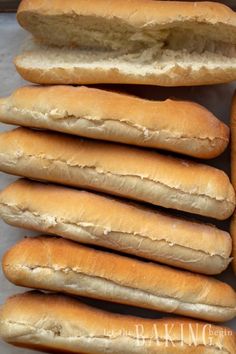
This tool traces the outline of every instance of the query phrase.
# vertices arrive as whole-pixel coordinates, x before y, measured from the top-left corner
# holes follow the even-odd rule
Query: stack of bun
[[[6,252],[2,260],[2,269],[7,279],[14,284],[35,290],[9,298],[0,310],[0,338],[15,346],[55,353],[99,354],[106,353],[123,354],[236,353],[236,334],[228,328],[213,325],[212,322],[223,322],[236,318],[236,292],[230,285],[213,277],[227,269],[236,252],[230,233],[212,225],[212,219],[227,220],[234,212],[236,203],[234,187],[236,188],[236,98],[232,110],[232,185],[226,173],[198,159],[209,159],[219,157],[229,145],[230,129],[212,113],[198,103],[172,99],[153,101],[120,92],[120,89],[97,88],[86,86],[68,86],[100,83],[143,84],[171,86],[225,83],[236,79],[236,13],[221,4],[140,0],[77,0],[61,1],[23,0],[16,15],[20,25],[33,35],[32,44],[14,60],[18,71],[27,81],[48,86],[28,86],[19,88],[9,96],[0,99],[0,122],[20,126],[0,134],[0,171],[21,177],[0,192],[0,218],[9,225],[39,232],[39,236],[28,237],[18,242]],[[155,320],[128,315],[132,308],[144,308],[146,318],[151,309]],[[180,317],[157,319],[158,312],[184,316]],[[232,235],[236,241],[236,215],[231,224]],[[120,314],[105,309],[113,304]]]

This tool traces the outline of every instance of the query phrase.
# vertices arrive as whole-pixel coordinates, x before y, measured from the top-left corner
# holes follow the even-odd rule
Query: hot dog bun
[[[5,255],[2,262],[3,270],[7,278],[16,285],[50,291],[62,292],[105,300],[167,312],[216,322],[230,320],[236,316],[236,293],[229,285],[209,277],[197,275],[163,266],[143,262],[106,252],[95,250],[67,240],[48,237],[38,237],[36,238],[28,238],[13,246]]]
[[[135,354],[152,353],[163,354],[214,354],[218,352],[234,354],[236,345],[235,334],[229,329],[205,323],[182,319],[163,319],[159,320],[134,317],[109,313],[86,305],[77,300],[57,295],[49,295],[32,292],[30,293],[22,294],[9,298],[0,311],[0,336],[8,343],[18,346],[58,353],[62,353],[103,354],[105,348],[110,353]]]
[[[98,245],[143,257],[156,261],[198,272],[209,274],[221,273],[229,264],[232,247],[232,242],[228,233],[209,225],[191,222],[175,217],[170,216],[135,205],[120,202],[120,201],[91,193],[50,185],[22,180],[18,180],[0,193],[0,215],[8,224],[47,233],[56,234],[66,238],[85,243]]]
[[[0,99],[0,121],[5,123],[29,127],[53,130],[97,139],[107,140],[142,146],[168,150],[200,158],[212,158],[222,153],[227,146],[229,139],[229,128],[205,108],[193,102],[168,100],[162,101],[151,101],[128,95],[87,87],[55,86],[48,87],[30,86],[17,89],[11,96]]]
[[[235,193],[227,175],[222,171],[206,165],[162,155],[157,153],[121,145],[85,140],[57,133],[35,131],[23,128],[19,128],[12,131],[0,133],[0,170],[5,172],[30,178],[65,184],[71,186],[91,189],[147,202],[167,208],[171,208],[223,220],[231,216],[235,207]]]
[[[122,0],[110,1],[108,6],[107,0],[84,0],[53,0],[49,2],[40,0],[23,0],[18,11],[17,18],[22,27],[31,33],[40,45],[30,47],[15,60],[17,70],[26,80],[43,84],[75,84],[110,83],[145,84],[165,86],[181,86],[213,84],[232,81],[236,79],[236,14],[229,8],[222,4],[207,2],[200,3],[192,2],[137,0]]]

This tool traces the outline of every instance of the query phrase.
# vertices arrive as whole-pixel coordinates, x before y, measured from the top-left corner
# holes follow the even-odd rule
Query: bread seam
[[[128,234],[137,236],[143,239],[148,239],[152,241],[157,243],[162,241],[166,242],[169,246],[177,246],[184,249],[188,249],[194,252],[204,254],[210,257],[218,257],[224,260],[229,260],[229,264],[232,259],[229,257],[225,257],[219,254],[212,254],[205,251],[188,247],[174,243],[169,241],[164,238],[158,239],[154,239],[147,235],[143,235],[135,233],[126,232],[118,230],[109,230],[102,226],[90,223],[89,227],[87,222],[71,222],[67,220],[63,220],[55,216],[47,215],[48,214],[41,215],[34,211],[32,211],[26,208],[22,209],[16,205],[12,205],[5,203],[0,203],[0,206],[4,206],[12,210],[16,209],[18,213],[25,214],[23,213],[28,213],[39,220],[43,221],[47,218],[54,219],[54,224],[46,225],[46,229],[50,231],[50,229],[59,224],[68,225],[73,225],[83,229],[91,235],[91,239],[96,239],[100,236],[93,235],[85,228],[94,227],[99,228],[103,230],[103,234],[106,235],[118,232],[122,234]]]
[[[8,320],[0,320],[0,323],[7,326],[8,325],[16,325],[25,327],[29,328],[30,326],[30,329],[38,332],[48,332],[52,334],[54,336],[66,339],[86,338],[91,339],[102,339],[106,338],[110,340],[114,340],[124,336],[124,332],[120,335],[118,335],[111,337],[103,335],[101,336],[96,335],[88,336],[61,336],[61,333],[57,331],[53,331],[53,329],[42,329],[36,326],[30,325],[25,323]],[[147,341],[158,342],[156,341],[167,343],[167,342],[174,343],[183,343],[187,346],[193,347],[190,345],[188,343],[184,342],[184,337],[179,340],[173,340],[175,339],[168,340],[168,336],[166,339],[162,337],[155,338],[155,339],[142,336],[142,341]],[[203,344],[194,345],[194,347],[204,347],[202,348],[208,347],[209,349],[213,349],[218,351],[222,354],[222,349],[225,354],[231,354],[231,352],[226,349],[216,345],[211,345],[203,343]],[[130,338],[134,340],[140,340],[140,338],[133,336],[132,337],[129,333],[125,333],[125,337]],[[12,338],[18,338],[25,337],[25,335],[19,335],[17,336],[11,337],[11,341],[9,342],[13,342]]]
[[[42,113],[38,111],[35,111],[27,109],[20,109],[14,106],[10,107],[4,104],[2,107],[6,108],[7,112],[25,114],[30,114],[34,119],[34,115],[38,115],[39,119],[42,117],[44,120],[48,119],[52,121],[61,121],[78,120],[83,119],[88,121],[97,122],[115,122],[121,124],[127,125],[143,133],[143,137],[149,140],[146,134],[158,134],[164,133],[165,134],[173,134],[164,140],[179,139],[186,139],[200,141],[207,141],[213,146],[215,145],[215,141],[219,140],[228,143],[229,139],[218,136],[214,137],[206,136],[205,137],[201,136],[182,135],[174,134],[175,132],[166,129],[156,130],[146,127],[140,124],[134,124],[130,121],[126,119],[120,119],[122,120],[117,119],[115,120],[107,118],[97,119],[90,116],[82,116],[78,117],[74,115],[69,115],[67,111],[56,112],[59,116],[55,117],[55,110],[50,111],[47,113]]]
[[[25,268],[31,271],[33,271],[37,269],[48,269],[53,271],[54,272],[60,272],[65,273],[67,274],[71,272],[76,274],[80,274],[92,279],[97,279],[102,280],[109,283],[120,286],[124,288],[129,289],[132,291],[137,290],[145,295],[149,295],[162,299],[168,299],[173,300],[178,302],[182,305],[197,305],[204,306],[212,308],[219,308],[232,310],[236,310],[236,307],[218,305],[214,304],[207,304],[199,302],[195,303],[196,302],[189,302],[181,301],[181,299],[169,296],[164,296],[160,294],[154,294],[146,290],[139,289],[129,286],[121,284],[105,277],[97,276],[89,274],[87,274],[84,272],[79,271],[75,268],[66,267],[66,268],[58,266],[58,270],[54,267],[50,266],[46,266],[36,265],[37,266],[20,265],[12,266],[9,264],[5,265],[4,266],[4,267],[13,268],[11,269],[18,268],[23,269]]]
[[[145,180],[152,183],[161,185],[170,190],[174,190],[181,194],[188,196],[203,197],[207,199],[213,200],[216,202],[221,204],[226,202],[230,204],[235,207],[235,204],[230,200],[226,198],[213,197],[208,194],[187,192],[178,188],[168,185],[163,182],[152,179],[138,175],[128,174],[115,173],[108,171],[104,171],[99,167],[91,165],[92,166],[80,165],[76,163],[77,164],[72,164],[67,161],[62,160],[60,159],[56,159],[48,157],[47,158],[43,156],[37,155],[27,155],[23,152],[19,155],[15,155],[16,160],[24,159],[26,158],[33,159],[37,159],[45,161],[52,163],[59,163],[63,164],[68,167],[72,168],[87,169],[95,171],[100,175],[107,175],[109,174],[116,177],[129,177],[133,179]],[[11,158],[8,159],[11,160]],[[3,154],[6,155],[8,154]]]

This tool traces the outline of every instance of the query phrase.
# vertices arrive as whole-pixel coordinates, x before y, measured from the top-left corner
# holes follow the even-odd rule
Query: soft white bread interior
[[[162,155],[157,153],[127,146],[79,139],[80,138],[51,132],[44,132],[23,128],[20,128],[6,132],[0,134],[0,170],[5,172],[30,178],[49,181],[79,187],[91,189],[147,202],[167,208],[172,208],[218,219],[226,219],[233,213],[235,206],[235,193],[227,175],[222,171],[206,165]]]
[[[131,305],[212,321],[225,321],[236,317],[236,293],[229,285],[209,277],[140,261],[117,255],[85,247],[71,241],[49,237],[26,238],[10,249],[3,258],[2,263],[4,273],[8,279],[16,285],[45,290],[61,292]]]
[[[232,100],[231,113],[231,177],[232,183],[235,189],[236,189],[236,93],[235,93]],[[233,261],[232,263],[234,271],[235,275],[236,273],[236,213],[234,213],[234,214],[231,221],[230,232],[232,237],[233,243],[233,253],[232,251]]]
[[[115,83],[150,84],[168,86],[211,84],[232,81],[236,79],[236,14],[229,8],[221,4],[206,2],[200,3],[192,2],[138,0],[120,0],[109,2],[105,0],[72,0],[64,2],[57,0],[45,1],[39,0],[33,1],[23,0],[18,11],[17,18],[22,27],[32,33],[40,45],[31,47],[24,53],[16,58],[16,68],[25,79],[36,83],[67,84]]]
[[[228,233],[209,225],[191,222],[157,212],[135,205],[126,203],[84,191],[80,191],[52,185],[48,185],[25,180],[19,180],[8,187],[0,193],[0,215],[4,221],[11,225],[53,234],[84,243],[98,245],[179,267],[198,272],[209,274],[221,273],[229,265],[232,246],[232,242]]]
[[[229,329],[191,320],[173,318],[159,319],[147,319],[122,315],[106,312],[84,304],[75,299],[64,296],[31,292],[24,294],[17,295],[8,299],[1,309],[0,316],[0,335],[3,340],[14,345],[35,349],[67,353],[77,353],[103,354],[105,347],[107,352],[115,354],[151,354],[155,353],[160,354],[211,354],[222,353],[234,354],[236,345],[235,333]]]
[[[200,158],[214,158],[223,152],[229,143],[229,128],[205,108],[193,102],[171,100],[159,101],[151,101],[124,94],[87,87],[55,86],[48,87],[34,86],[20,88],[13,92],[11,96],[0,99],[0,121],[5,123],[30,127],[53,130],[86,137],[120,142],[124,143],[168,150]]]

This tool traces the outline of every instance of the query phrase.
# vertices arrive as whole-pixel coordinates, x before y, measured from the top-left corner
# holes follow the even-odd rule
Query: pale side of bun
[[[56,352],[62,351],[69,354],[76,353],[104,354],[104,347],[110,354],[144,354],[183,354],[210,354],[223,353],[234,354],[236,345],[235,333],[229,329],[191,320],[172,318],[160,319],[147,319],[116,314],[106,312],[84,304],[75,299],[58,295],[50,295],[33,292],[14,296],[8,299],[1,309],[0,316],[0,337],[8,343],[18,346]]]
[[[214,158],[223,152],[229,143],[229,128],[205,108],[193,102],[171,100],[159,101],[152,101],[124,94],[87,87],[55,86],[48,87],[30,86],[20,88],[13,92],[11,96],[0,99],[0,121],[4,123],[44,129],[54,130],[75,135],[98,139],[113,141],[142,146],[168,150],[200,158]]]
[[[162,155],[158,153],[127,146],[95,141],[83,140],[79,138],[52,132],[35,131],[24,128],[20,128],[6,132],[0,134],[0,170],[9,173],[30,178],[49,181],[88,189],[96,190],[133,199],[144,201],[152,204],[184,211],[223,220],[228,218],[233,213],[235,206],[235,193],[227,175],[222,171],[206,165]]]
[[[38,1],[22,1],[17,16],[19,23],[27,30],[32,33],[36,40],[44,45],[25,47],[25,52],[17,57],[15,62],[17,70],[26,80],[43,84],[76,84],[109,83],[146,84],[165,86],[177,86],[211,84],[232,81],[236,79],[236,13],[222,4],[210,3],[140,0],[119,0],[110,2],[108,7],[106,0],[91,0],[79,0],[63,2],[59,0],[52,0],[48,3],[40,0]]]
[[[0,193],[0,215],[4,221],[14,226],[27,228],[46,233],[54,234],[83,243],[99,245],[126,253],[139,256],[163,263],[202,273],[211,274],[219,273],[226,269],[231,259],[232,242],[228,233],[209,225],[187,221],[182,219],[170,216],[135,205],[130,204],[106,197],[83,191],[76,190],[24,180],[18,180]]]
[[[7,278],[16,285],[44,290],[61,292],[131,305],[171,313],[212,321],[226,321],[236,317],[236,293],[229,285],[212,278],[178,270],[167,267],[139,261],[125,257],[88,248],[67,240],[48,237],[27,238],[14,246],[5,254],[2,262],[3,270]]]
[[[233,97],[231,109],[231,180],[234,187],[236,190],[236,92]],[[233,250],[232,254],[233,260],[232,264],[233,266],[234,272],[236,275],[236,214],[234,214],[231,221],[230,232],[232,237],[233,243]]]

